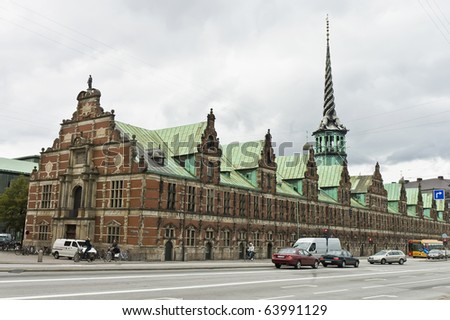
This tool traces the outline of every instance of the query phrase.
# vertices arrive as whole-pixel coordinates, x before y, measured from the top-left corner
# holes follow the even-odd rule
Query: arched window
[[[74,218],[78,217],[78,213],[80,206],[81,208],[82,192],[82,187],[78,186],[74,188],[73,193],[73,208],[70,212],[70,218]]]

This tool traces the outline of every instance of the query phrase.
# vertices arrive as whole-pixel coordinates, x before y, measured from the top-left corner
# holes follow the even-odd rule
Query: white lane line
[[[362,287],[362,289],[370,289],[383,287],[394,286],[398,286],[415,284],[420,283],[428,283],[434,281],[439,281],[439,282],[446,279],[450,279],[450,277],[447,277],[443,278],[429,279],[418,281],[412,281],[400,283],[394,283],[379,285],[370,286],[366,287]]]
[[[366,300],[369,299],[378,299],[383,298],[381,299],[390,298],[396,298],[399,296],[393,295],[376,295],[378,296],[363,297],[362,299]]]
[[[388,279],[382,278],[370,278],[368,279],[363,280],[365,281],[385,281]]]
[[[284,286],[280,287],[283,289],[298,288],[306,287],[313,288],[318,286],[316,285],[310,285],[306,284],[304,285],[298,285]]]
[[[322,294],[327,294],[331,293],[344,292],[349,290],[347,289],[343,289],[339,290],[328,291],[318,292],[314,292],[313,294],[317,295]]]
[[[97,276],[87,277],[61,278],[54,278],[32,279],[27,279],[5,280],[0,280],[0,284],[5,283],[17,283],[40,282],[55,282],[74,281],[78,282],[82,281],[103,280],[126,279],[153,278],[157,278],[190,277],[202,277],[202,278],[206,275],[211,275],[211,273],[183,273],[181,274],[162,274],[154,275],[156,274],[148,275],[140,275],[132,276],[128,275],[124,276]],[[228,272],[212,273],[215,275],[223,275],[246,274],[255,274],[255,271],[243,271],[239,272]],[[273,271],[261,271],[257,273],[269,273]]]
[[[294,295],[289,295],[287,296],[272,297],[266,298],[262,298],[258,300],[274,300],[283,299],[287,299],[295,297]]]

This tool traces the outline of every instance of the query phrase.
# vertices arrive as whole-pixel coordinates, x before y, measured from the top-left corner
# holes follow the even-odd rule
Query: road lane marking
[[[283,299],[287,299],[295,297],[294,295],[289,295],[287,296],[272,297],[257,299],[260,300],[274,300]]]
[[[384,278],[370,278],[368,279],[363,280],[365,281],[385,281],[388,279]]]
[[[399,296],[393,295],[376,295],[378,296],[363,297],[362,299],[366,300],[369,299],[389,298],[396,298]]]
[[[284,286],[280,287],[283,289],[298,288],[304,287],[308,287],[313,288],[318,286],[316,285],[310,285],[307,284],[303,285],[298,285]]]
[[[347,289],[343,289],[339,290],[326,291],[320,292],[314,292],[313,294],[317,295],[322,294],[327,294],[331,293],[344,292],[349,290]]]
[[[362,289],[370,289],[382,287],[393,286],[398,286],[414,284],[428,282],[437,281],[441,282],[440,281],[447,279],[450,279],[450,277],[447,277],[443,278],[429,279],[417,281],[412,281],[400,283],[394,283],[379,285],[370,286],[366,287],[362,287]]]

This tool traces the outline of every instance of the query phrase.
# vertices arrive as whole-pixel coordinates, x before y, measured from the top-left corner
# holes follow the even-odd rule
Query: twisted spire
[[[327,26],[327,34],[326,32],[327,40],[326,65],[325,72],[324,104],[323,117],[319,129],[347,130],[340,122],[335,110],[334,95],[333,84],[332,79],[331,60],[330,56],[329,33],[329,22],[328,15],[326,20]]]

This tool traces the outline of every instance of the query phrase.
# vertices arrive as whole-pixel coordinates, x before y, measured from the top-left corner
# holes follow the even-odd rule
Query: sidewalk
[[[264,259],[251,261],[239,260],[216,260],[194,261],[183,261],[154,262],[138,261],[105,262],[102,260],[97,260],[93,262],[81,261],[77,263],[66,258],[54,259],[52,255],[43,256],[42,262],[38,262],[38,254],[28,256],[18,255],[11,251],[0,251],[0,272],[50,271],[95,271],[118,270],[167,270],[190,269],[207,269],[230,268],[241,268],[246,267],[250,268],[259,267],[269,268],[274,266],[270,259]]]

